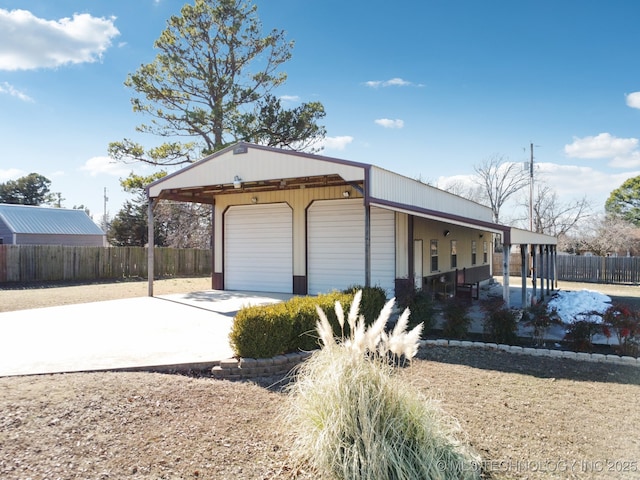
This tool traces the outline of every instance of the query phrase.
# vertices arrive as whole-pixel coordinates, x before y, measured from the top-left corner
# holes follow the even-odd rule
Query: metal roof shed
[[[91,219],[84,210],[78,210],[11,204],[0,204],[0,243],[18,245],[57,245],[80,246],[106,246],[106,234]]]

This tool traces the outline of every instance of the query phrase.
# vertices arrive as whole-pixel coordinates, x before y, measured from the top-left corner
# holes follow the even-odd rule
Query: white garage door
[[[238,206],[230,207],[225,214],[224,233],[224,247],[225,289],[270,292],[292,293],[293,286],[292,227],[292,210],[286,203]]]
[[[341,290],[353,285],[365,285],[365,271],[364,210],[362,200],[329,200],[316,202],[309,208],[308,217],[308,290],[311,295],[335,290]],[[373,207],[371,211],[371,251],[372,255],[371,272],[371,284],[381,286],[386,289],[388,294],[393,295],[395,268],[395,232],[393,212]]]

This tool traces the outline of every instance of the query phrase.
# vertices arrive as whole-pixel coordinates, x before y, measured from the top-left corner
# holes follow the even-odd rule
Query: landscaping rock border
[[[211,370],[211,375],[216,379],[241,380],[287,374],[296,366],[310,356],[313,352],[299,352],[268,358],[259,359],[249,358],[233,358],[220,361]],[[493,343],[440,339],[434,340],[423,340],[419,343],[421,348],[433,346],[476,348],[485,348],[525,355],[558,358],[563,358],[581,361],[633,366],[640,367],[640,358],[607,354],[588,353],[549,349],[524,347]]]
[[[609,354],[603,354],[578,352],[550,349],[514,346],[503,344],[489,343],[473,341],[464,341],[454,340],[439,339],[435,340],[424,340],[420,342],[420,347],[437,346],[463,347],[480,348],[489,348],[518,354],[557,358],[565,358],[574,360],[603,363],[608,363],[640,367],[640,358],[628,356],[621,356]]]
[[[214,378],[232,380],[250,379],[260,377],[287,374],[296,366],[310,356],[312,352],[298,352],[267,358],[258,359],[250,358],[234,358],[223,360],[211,369],[211,373]]]

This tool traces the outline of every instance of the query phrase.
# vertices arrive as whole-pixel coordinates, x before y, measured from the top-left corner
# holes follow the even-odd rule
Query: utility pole
[[[533,143],[530,143],[530,160],[529,164],[530,184],[529,209],[530,231],[534,232],[533,231],[533,203],[534,181],[534,147]]]
[[[104,187],[104,193],[103,198],[104,202],[103,213],[103,219],[102,221],[103,227],[106,233],[106,231],[108,226],[107,211],[107,204],[108,200],[107,193],[107,187]]]

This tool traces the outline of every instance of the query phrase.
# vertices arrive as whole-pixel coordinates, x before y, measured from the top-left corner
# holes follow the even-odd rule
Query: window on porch
[[[438,240],[431,240],[430,244],[431,264],[431,272],[435,272],[438,271]]]
[[[472,265],[476,265],[477,259],[477,242],[474,240],[473,239],[471,246],[471,263]]]
[[[457,268],[457,242],[456,240],[452,240],[450,241],[451,251],[451,268]]]

